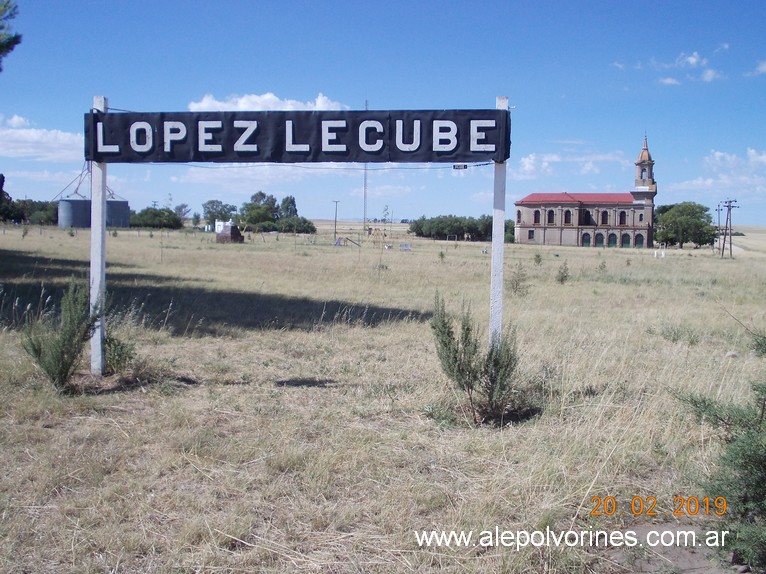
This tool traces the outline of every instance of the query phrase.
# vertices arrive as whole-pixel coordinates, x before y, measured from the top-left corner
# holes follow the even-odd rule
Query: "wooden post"
[[[499,343],[502,332],[503,281],[504,261],[506,173],[506,166],[505,162],[500,163],[496,162],[494,168],[494,185],[491,268],[489,339],[491,345]],[[508,110],[508,98],[504,96],[497,96],[496,101],[496,109]]]
[[[104,312],[105,290],[105,249],[106,227],[106,188],[107,172],[105,163],[93,162],[92,167],[91,192],[91,229],[90,262],[90,296],[91,312],[96,311],[100,314],[94,332],[91,338],[91,373],[99,376],[104,374],[104,343],[105,335]],[[95,96],[93,104],[93,108],[98,111],[107,112],[108,108],[107,98],[102,96]]]

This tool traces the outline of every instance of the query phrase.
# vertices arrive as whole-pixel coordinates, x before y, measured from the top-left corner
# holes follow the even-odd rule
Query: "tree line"
[[[461,240],[466,239],[480,241],[490,241],[492,236],[492,228],[493,220],[490,215],[483,215],[477,218],[452,215],[442,215],[437,217],[427,218],[423,216],[410,222],[409,231],[419,237],[438,239],[446,239],[451,236],[455,236]],[[514,243],[514,222],[510,220],[505,220],[505,242]]]

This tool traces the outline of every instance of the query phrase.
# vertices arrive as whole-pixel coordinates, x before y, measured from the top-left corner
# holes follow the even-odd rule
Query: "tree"
[[[179,229],[183,227],[183,222],[173,210],[166,208],[149,207],[137,213],[132,213],[130,223],[132,227],[143,227],[173,229]]]
[[[0,71],[2,71],[2,59],[11,52],[17,45],[21,43],[22,35],[11,33],[10,21],[17,16],[18,9],[15,3],[11,0],[2,0],[0,3]]]
[[[201,219],[201,215],[197,212],[194,212],[192,218],[192,225],[196,228],[199,224]]]
[[[277,227],[280,232],[291,233],[316,233],[316,228],[311,221],[303,217],[297,216],[289,217],[278,220]]]
[[[273,222],[277,220],[278,213],[277,200],[273,195],[266,195],[263,191],[259,191],[252,195],[250,201],[243,204],[240,210],[240,217],[241,223],[253,225],[264,222]]]
[[[279,220],[298,216],[297,204],[295,198],[292,196],[287,196],[281,201],[277,216]]]
[[[692,242],[698,246],[711,244],[715,240],[716,231],[712,223],[712,218],[707,207],[693,202],[684,202],[675,205],[658,207],[656,240],[673,245],[678,244],[679,248],[683,248],[683,243]]]
[[[182,220],[186,219],[188,215],[191,211],[191,209],[187,204],[183,203],[175,206],[173,210],[178,217]]]
[[[216,220],[227,222],[236,214],[237,210],[236,206],[229,204],[225,204],[219,200],[210,200],[202,204],[204,219],[208,225],[214,225]]]

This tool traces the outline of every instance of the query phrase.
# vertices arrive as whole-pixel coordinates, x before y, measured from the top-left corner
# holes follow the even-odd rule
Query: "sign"
[[[491,161],[502,163],[510,157],[510,114],[507,110],[331,111],[112,113],[95,110],[85,114],[85,160],[104,163],[179,162],[273,162],[281,163],[312,162],[437,162],[446,163]]]

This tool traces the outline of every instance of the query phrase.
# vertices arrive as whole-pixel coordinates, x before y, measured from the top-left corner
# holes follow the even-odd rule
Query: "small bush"
[[[728,541],[727,549],[732,551],[737,562],[746,563],[753,567],[766,567],[766,539],[763,534],[766,530],[766,421],[764,417],[766,409],[766,384],[754,384],[755,405],[724,404],[696,394],[680,395],[679,399],[688,406],[698,420],[722,431],[724,447],[717,465],[702,485],[711,500],[723,496],[728,504],[724,518],[725,526],[733,535]]]
[[[468,310],[464,308],[456,329],[451,318],[446,312],[444,300],[436,293],[431,325],[436,341],[437,354],[443,371],[467,396],[474,423],[492,422],[502,424],[507,420],[519,420],[519,412],[526,409],[520,389],[517,371],[519,361],[514,331],[506,331],[483,352],[479,341],[481,334],[476,327]]]
[[[563,285],[569,280],[570,276],[570,272],[568,266],[566,259],[558,269],[556,279],[559,283]]]
[[[524,297],[529,293],[528,277],[521,261],[520,260],[512,270],[508,283],[508,287],[513,295]]]
[[[534,258],[534,262],[535,266],[539,266],[542,265],[543,259],[541,254],[539,253],[535,253]]]
[[[131,366],[136,357],[135,344],[121,340],[114,335],[106,334],[104,345],[105,353],[105,368],[106,374],[115,374],[123,372]]]
[[[751,344],[751,348],[757,356],[762,357],[766,356],[766,334],[760,330],[751,332],[752,337]]]
[[[72,395],[77,390],[70,380],[79,365],[84,346],[93,334],[97,318],[97,313],[91,313],[87,287],[71,281],[61,300],[59,317],[43,314],[30,321],[25,331],[22,344],[24,349],[32,358],[36,365],[40,369],[59,392]]]

